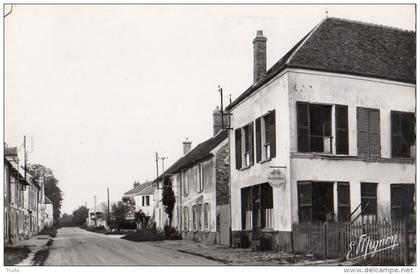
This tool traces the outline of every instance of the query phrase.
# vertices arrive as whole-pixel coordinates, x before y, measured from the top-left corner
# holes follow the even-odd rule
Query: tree
[[[150,217],[145,214],[142,210],[137,211],[139,212],[135,212],[135,220],[136,224],[140,225],[143,227],[141,228],[146,228],[148,224]]]
[[[35,180],[39,180],[40,176],[44,177],[44,185],[45,195],[52,201],[53,205],[53,215],[54,223],[57,224],[60,217],[61,211],[61,205],[63,198],[63,194],[61,190],[58,185],[58,181],[55,177],[52,170],[40,164],[34,164],[28,166],[28,170],[34,178]]]
[[[116,204],[113,204],[112,207],[112,220],[118,227],[122,224],[126,223],[126,218],[128,214],[130,211],[130,206],[126,203],[122,201],[120,201]]]
[[[59,224],[64,227],[68,227],[73,226],[73,216],[65,213],[60,217],[59,222]]]
[[[164,180],[162,196],[162,202],[165,207],[165,212],[168,214],[169,222],[170,227],[172,223],[173,212],[175,203],[176,202],[174,193],[172,189],[172,183],[169,177],[165,177]]]
[[[86,224],[86,220],[88,217],[88,209],[84,206],[80,206],[79,208],[73,211],[72,217],[72,221],[73,225],[79,226],[84,225]]]

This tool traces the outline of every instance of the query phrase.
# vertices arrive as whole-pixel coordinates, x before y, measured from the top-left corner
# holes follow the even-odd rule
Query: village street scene
[[[412,270],[416,265],[416,56],[415,5],[350,6],[287,6],[283,5],[261,6],[60,5],[14,5],[5,5],[4,15],[5,33],[5,124],[3,184],[4,196],[4,266],[300,266],[309,271],[311,266],[400,266]]]

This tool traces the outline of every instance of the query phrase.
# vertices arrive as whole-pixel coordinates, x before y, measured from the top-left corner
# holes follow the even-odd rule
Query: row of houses
[[[4,241],[6,245],[11,245],[21,240],[30,238],[43,230],[53,226],[53,202],[45,195],[44,186],[44,181],[42,177],[38,180],[32,177],[30,173],[25,171],[21,161],[19,161],[18,152],[16,147],[9,147],[5,146],[4,153],[4,220]]]
[[[266,70],[266,38],[260,30],[254,40],[254,83],[224,109],[216,109],[213,115],[214,136],[191,149],[191,141],[184,141],[184,155],[149,185],[148,193],[134,192],[137,209],[146,208],[160,229],[170,223],[162,202],[163,181],[168,177],[176,199],[171,226],[178,228],[184,238],[226,245],[233,244],[246,237],[251,243],[263,238],[271,240],[274,250],[291,250],[293,224],[305,222],[354,222],[391,221],[415,217],[415,173],[416,123],[415,32],[366,23],[334,18],[326,18],[305,36],[268,70]]]

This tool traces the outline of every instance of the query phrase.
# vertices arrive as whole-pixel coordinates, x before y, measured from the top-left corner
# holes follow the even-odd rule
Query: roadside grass
[[[19,246],[15,247],[5,247],[4,250],[4,265],[7,266],[11,266],[15,265],[19,263],[27,257],[30,252],[29,248],[25,246]]]
[[[52,239],[50,239],[45,246],[40,250],[36,252],[33,259],[32,258],[33,265],[38,266],[43,266],[45,262],[49,255],[49,248],[52,244],[54,240]]]
[[[151,227],[153,228],[145,228],[138,230],[123,237],[120,239],[123,239],[136,242],[151,241],[175,240],[177,240],[181,239],[181,237],[174,228],[167,228],[166,227],[164,231]]]

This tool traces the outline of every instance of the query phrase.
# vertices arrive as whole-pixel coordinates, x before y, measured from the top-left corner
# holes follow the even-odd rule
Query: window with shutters
[[[415,131],[415,114],[413,113],[403,112],[391,111],[391,127],[392,137],[391,135],[392,143],[392,157],[411,157],[415,149],[415,138],[416,140]]]
[[[337,192],[338,212],[338,221],[341,222],[346,222],[350,221],[351,208],[350,201],[350,187],[348,182],[338,182],[337,185]]]
[[[377,213],[377,183],[361,183],[361,210],[362,220],[365,221],[376,221]]]
[[[184,226],[184,230],[187,231],[189,230],[189,212],[188,207],[184,207],[183,210],[183,214],[184,220],[183,224]]]
[[[210,207],[209,203],[205,203],[204,206],[204,230],[206,231],[210,231]]]
[[[415,184],[390,184],[391,196],[391,220],[402,220],[406,218],[409,218],[415,215]]]
[[[203,230],[202,221],[202,204],[198,204],[197,208],[197,212],[198,226],[198,230],[201,231]]]
[[[273,229],[273,192],[272,188],[268,183],[264,183],[241,189],[241,198],[242,220],[242,229],[246,230],[250,230],[255,228],[266,229]]]
[[[195,205],[194,204],[192,208],[193,222],[193,230],[196,231],[197,231],[198,226],[197,225],[197,206]]]
[[[150,196],[148,196],[150,195],[146,196],[146,206],[150,206]]]
[[[377,158],[381,157],[380,131],[380,113],[379,109],[373,109],[357,107],[357,139],[358,155],[360,156]]]
[[[297,102],[297,120],[298,142],[298,152],[315,152],[332,153],[332,142],[331,117],[331,111],[332,107],[331,105],[311,104],[303,102]]]
[[[142,196],[142,206],[145,206],[145,196]]]
[[[274,110],[263,116],[256,119],[256,148],[257,162],[270,160],[276,156],[276,139],[275,116],[275,110]]]
[[[254,148],[253,139],[253,122],[242,128],[242,167],[247,167],[253,165],[254,161],[253,154],[253,146]]]
[[[298,182],[298,202],[299,218],[299,222],[317,222],[334,221],[334,200],[333,187],[334,183],[330,182],[309,182],[305,181],[303,182]]]
[[[183,189],[184,196],[187,196],[189,193],[189,180],[187,171],[183,171],[181,174]]]

